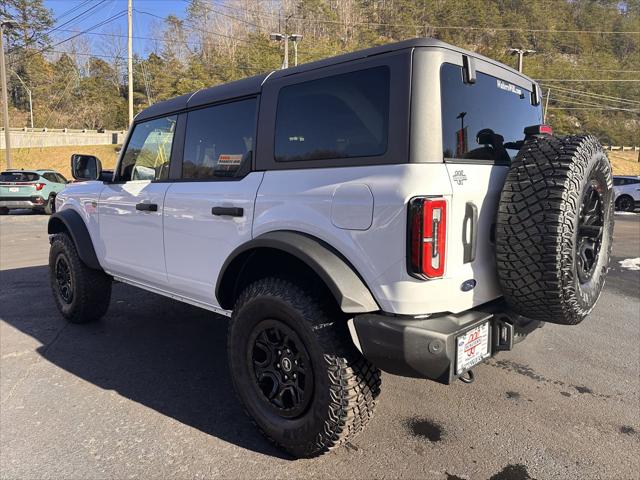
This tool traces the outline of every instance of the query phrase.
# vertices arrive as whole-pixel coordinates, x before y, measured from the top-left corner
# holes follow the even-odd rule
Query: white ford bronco
[[[612,240],[613,207],[611,166],[596,139],[590,136],[555,137],[543,121],[540,87],[533,80],[498,62],[432,39],[415,39],[344,55],[211,88],[156,104],[139,113],[132,125],[114,171],[103,171],[97,157],[75,154],[71,161],[75,183],[56,196],[56,214],[49,219],[51,287],[59,310],[71,323],[97,321],[108,309],[114,279],[230,317],[227,353],[235,389],[249,416],[269,439],[295,456],[314,456],[349,440],[369,422],[380,387],[380,370],[449,384],[456,379],[472,382],[474,366],[503,350],[508,350],[543,323],[577,324],[591,311],[603,288]]]

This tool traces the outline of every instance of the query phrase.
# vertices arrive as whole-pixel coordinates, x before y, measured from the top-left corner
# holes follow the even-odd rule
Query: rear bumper
[[[0,207],[8,208],[13,209],[29,209],[43,207],[46,203],[43,197],[37,196],[32,196],[28,197],[0,197]]]
[[[353,321],[354,332],[364,356],[382,370],[397,375],[430,379],[447,385],[466,372],[456,373],[456,341],[457,337],[485,322],[489,322],[489,359],[499,351],[512,349],[514,345],[525,338],[527,334],[542,326],[542,322],[531,320],[508,312],[504,302],[496,301],[459,314],[432,315],[428,318],[420,319],[380,314],[365,314],[356,316]]]

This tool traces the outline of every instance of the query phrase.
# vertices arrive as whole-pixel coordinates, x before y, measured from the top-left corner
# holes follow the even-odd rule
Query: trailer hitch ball
[[[469,384],[473,383],[475,379],[475,375],[473,371],[469,370],[459,377],[460,378],[458,379],[464,383]]]

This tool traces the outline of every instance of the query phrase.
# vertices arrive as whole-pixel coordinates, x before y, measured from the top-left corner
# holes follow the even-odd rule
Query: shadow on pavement
[[[51,363],[103,389],[115,390],[122,396],[151,408],[182,423],[241,447],[280,458],[287,458],[260,435],[244,413],[235,396],[227,366],[226,348],[227,318],[122,284],[114,284],[110,310],[100,322],[86,325],[67,324],[58,313],[49,290],[47,266],[0,271],[0,319],[42,343],[37,352]]]

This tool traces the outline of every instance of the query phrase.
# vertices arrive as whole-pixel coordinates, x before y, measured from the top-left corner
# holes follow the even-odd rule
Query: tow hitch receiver
[[[513,346],[514,330],[514,325],[511,323],[499,318],[495,318],[494,321],[493,326],[494,352],[499,351],[507,351],[512,350]]]

